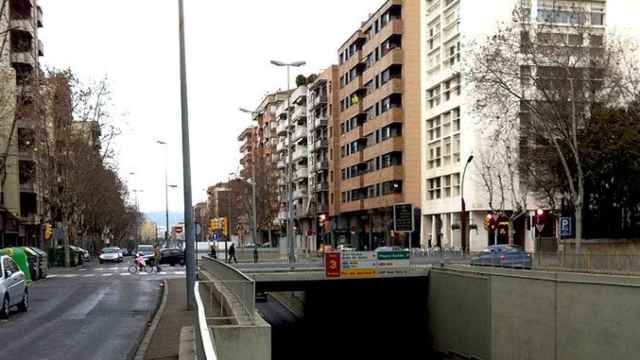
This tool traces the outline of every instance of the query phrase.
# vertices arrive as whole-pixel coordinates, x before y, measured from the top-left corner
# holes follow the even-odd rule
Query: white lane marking
[[[184,271],[175,271],[174,274],[179,275],[184,275],[187,273]]]
[[[169,274],[165,271],[163,271],[158,274],[162,275],[166,275]]]
[[[86,268],[83,268],[79,269],[79,271],[86,271],[90,270]]]
[[[93,294],[80,303],[75,306],[67,312],[63,318],[70,319],[74,319],[78,320],[86,318],[87,314],[100,302],[109,289],[109,287],[105,287],[98,292]]]
[[[102,271],[105,269],[101,268],[97,268],[94,270],[98,271]]]
[[[103,276],[101,277],[108,277],[114,275],[111,273],[106,273],[101,275]]]
[[[49,274],[48,273],[47,278],[55,278],[59,276],[55,274],[54,274]]]
[[[121,276],[129,276],[132,274],[128,273],[120,273]]]
[[[58,275],[58,277],[65,278],[71,278],[76,277],[79,275],[77,274],[60,274],[62,275]]]
[[[97,275],[95,274],[87,274],[85,275],[82,276],[86,278],[89,277],[93,277]]]

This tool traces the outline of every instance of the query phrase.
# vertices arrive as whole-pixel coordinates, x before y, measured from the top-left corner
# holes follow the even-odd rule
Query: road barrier
[[[230,294],[232,305],[238,305],[242,308],[243,314],[237,314],[243,317],[238,321],[247,320],[252,321],[255,317],[255,281],[231,266],[219,260],[208,257],[204,257],[200,263],[201,269],[214,277],[213,282],[220,290],[225,290]]]
[[[640,275],[640,255],[636,254],[597,254],[589,252],[579,253],[562,252],[552,253],[545,253],[539,252],[534,254],[533,266],[538,269],[545,270],[554,270],[593,273],[631,275]]]
[[[204,305],[200,293],[200,282],[196,282],[194,288],[196,303],[196,314],[197,318],[195,324],[195,338],[197,358],[200,359],[213,360],[217,360],[217,357],[215,349],[213,333],[208,324]]]

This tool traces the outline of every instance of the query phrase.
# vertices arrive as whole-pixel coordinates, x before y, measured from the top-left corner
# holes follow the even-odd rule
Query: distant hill
[[[165,218],[165,211],[157,211],[155,212],[148,212],[144,214],[147,219],[153,222],[160,226],[164,226],[166,221]],[[169,212],[169,225],[170,227],[178,223],[184,222],[184,212]]]

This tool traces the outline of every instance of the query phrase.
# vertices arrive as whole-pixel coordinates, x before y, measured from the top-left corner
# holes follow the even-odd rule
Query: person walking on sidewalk
[[[253,255],[254,263],[258,263],[259,260],[258,245],[256,244],[253,251]]]
[[[236,265],[238,262],[235,253],[235,245],[236,244],[232,243],[228,251],[228,263],[232,263],[232,260],[235,261]]]
[[[160,264],[161,257],[161,253],[159,245],[156,245],[154,248],[154,263],[156,270],[156,272],[160,272],[161,271]]]

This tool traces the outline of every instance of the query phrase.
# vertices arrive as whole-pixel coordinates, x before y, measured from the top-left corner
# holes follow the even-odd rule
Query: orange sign
[[[325,274],[327,278],[337,278],[341,276],[340,253],[338,252],[326,252],[325,255]]]

